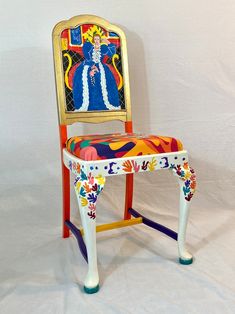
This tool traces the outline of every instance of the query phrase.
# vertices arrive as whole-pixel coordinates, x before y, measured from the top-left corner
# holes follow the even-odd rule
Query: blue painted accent
[[[81,169],[80,177],[81,175],[81,180],[87,180],[87,176],[85,172],[82,170]]]
[[[181,258],[179,258],[179,263],[183,265],[189,265],[193,263],[193,258],[186,260],[185,260]]]
[[[99,291],[99,283],[97,286],[92,288],[87,288],[89,287],[84,286],[84,290],[86,292],[84,293],[91,294],[95,293]]]
[[[90,170],[93,170],[95,168],[92,166],[90,166]]]
[[[164,163],[163,167],[160,168],[168,168],[169,166],[168,157],[163,157],[161,158],[164,162]],[[160,165],[162,163],[160,160]]]
[[[97,63],[94,62],[92,57],[94,49],[94,45],[87,41],[82,45],[83,53],[85,60],[79,65],[75,71],[73,79],[73,97],[75,109],[80,109],[84,102],[83,95],[85,95],[83,92],[84,84],[85,80],[88,87],[88,93],[86,101],[90,102],[87,111],[100,110],[110,110],[105,106],[105,101],[102,90],[102,84],[106,85],[107,91],[107,97],[110,104],[115,107],[119,107],[120,105],[118,89],[117,84],[113,75],[109,67],[103,61],[104,56],[112,57],[116,52],[116,48],[115,44],[101,45],[100,48],[100,52],[101,56]],[[92,77],[90,74],[94,65],[97,69]],[[104,83],[102,83],[101,78],[101,72],[104,74],[102,79]]]
[[[81,30],[79,25],[78,27],[70,30],[71,45],[79,45],[79,47],[82,43]]]
[[[108,174],[115,174],[118,172],[114,172],[112,168],[115,164],[118,164],[115,162],[111,162],[110,164],[109,162],[109,167]]]
[[[128,142],[121,147],[117,149],[111,149],[110,146],[102,143],[95,143],[91,145],[98,151],[101,156],[105,156],[109,159],[116,158],[116,153],[119,152],[125,152],[130,151],[134,146],[135,148],[135,143],[133,142]]]
[[[69,228],[76,238],[82,255],[88,264],[88,262],[87,251],[85,243],[84,243],[82,235],[79,229],[68,220],[66,220],[65,223],[65,225]]]
[[[148,225],[148,226],[161,232],[172,238],[177,241],[178,237],[178,234],[174,231],[164,226],[149,219],[145,217],[139,213],[135,210],[131,208],[128,209],[129,213],[136,218],[141,217],[142,217],[143,220],[142,220],[144,224]]]
[[[118,37],[118,35],[117,34],[113,32],[109,32],[109,37]]]

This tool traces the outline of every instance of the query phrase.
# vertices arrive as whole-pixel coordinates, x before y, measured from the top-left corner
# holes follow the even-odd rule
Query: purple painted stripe
[[[145,217],[139,213],[135,210],[131,208],[128,209],[129,213],[136,218],[141,217],[142,217],[143,221],[143,223],[150,227],[159,231],[163,233],[177,241],[178,235],[176,232],[164,226],[149,219]]]
[[[79,229],[73,224],[68,220],[66,220],[65,223],[68,228],[69,228],[76,238],[82,255],[86,261],[87,262],[88,262],[87,253],[86,245],[85,244],[81,233]]]

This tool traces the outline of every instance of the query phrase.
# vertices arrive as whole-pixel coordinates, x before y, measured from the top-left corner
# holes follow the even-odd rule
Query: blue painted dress
[[[116,48],[115,44],[101,45],[97,51],[90,42],[85,42],[83,46],[83,52],[85,59],[80,66],[76,69],[73,80],[73,98],[74,102],[75,110],[82,111],[105,110],[115,110],[120,109],[119,97],[117,85],[114,77],[108,66],[102,62],[104,55],[111,57],[116,53]],[[95,64],[98,70],[93,77],[89,74]]]

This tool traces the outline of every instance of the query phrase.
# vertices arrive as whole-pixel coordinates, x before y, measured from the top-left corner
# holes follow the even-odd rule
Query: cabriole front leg
[[[88,264],[88,270],[86,278],[84,284],[84,289],[86,293],[96,293],[99,289],[99,277],[97,265],[96,233],[96,207],[98,196],[103,189],[105,182],[105,178],[101,176],[97,177],[87,176],[83,175],[80,177],[76,177],[74,185],[79,207],[81,219],[83,227],[84,233],[84,238],[87,250]]]
[[[193,263],[193,257],[187,250],[185,246],[185,241],[187,224],[188,220],[189,212],[189,208],[190,202],[194,194],[196,186],[196,176],[194,170],[190,167],[187,162],[183,165],[179,165],[171,167],[174,173],[178,178],[179,183],[180,187],[180,198],[179,215],[178,238],[179,263],[186,265]]]

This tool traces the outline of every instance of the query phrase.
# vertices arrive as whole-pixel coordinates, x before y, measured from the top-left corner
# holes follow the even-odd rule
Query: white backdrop
[[[128,1],[121,0],[83,1],[31,1],[27,0],[10,2],[2,0],[0,38],[1,45],[0,142],[0,186],[1,192],[0,215],[0,313],[17,313],[22,306],[21,313],[142,313],[235,313],[234,231],[235,141],[235,4],[234,0]],[[183,268],[176,263],[177,250],[174,242],[141,226],[106,233],[98,236],[99,261],[102,289],[96,296],[86,296],[81,292],[86,266],[78,252],[75,239],[60,240],[61,189],[59,143],[51,39],[52,28],[59,21],[80,14],[93,14],[101,16],[123,28],[127,35],[128,45],[134,131],[180,137],[189,153],[192,166],[196,169],[198,177],[198,191],[193,201],[188,230],[188,241],[190,249],[195,256],[195,263],[191,266]],[[178,186],[168,173],[136,174],[135,205],[136,209],[145,209],[145,214],[173,228],[177,227],[177,210]],[[109,178],[98,209],[98,222],[121,218],[123,206],[124,177]],[[80,125],[71,127],[71,133],[106,132],[123,130],[121,124],[117,122],[98,125]],[[73,217],[79,222],[74,195],[72,192]]]

